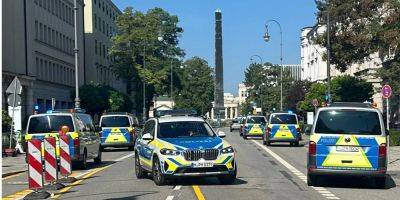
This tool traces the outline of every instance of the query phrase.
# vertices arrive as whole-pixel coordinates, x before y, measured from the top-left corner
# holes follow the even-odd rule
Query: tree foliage
[[[285,99],[286,107],[290,110],[297,112],[297,110],[299,102],[300,102],[305,99],[305,96],[306,94],[309,90],[311,86],[311,82],[307,81],[294,81],[287,91],[287,96],[286,94]]]
[[[332,79],[332,83],[331,88],[332,98],[333,102],[358,102],[371,101],[373,93],[373,89],[372,84],[365,81],[365,80],[347,75],[339,76]],[[312,99],[317,99],[319,103],[319,106],[322,106],[322,103],[326,101],[325,96],[326,98],[327,85],[324,83],[313,83],[308,91],[305,96],[304,100],[298,104],[298,110],[303,111],[310,111],[314,110],[314,106],[312,104]]]
[[[326,1],[316,0],[318,11],[318,17],[321,24],[326,24],[326,15],[329,11],[331,22],[331,32],[330,36],[331,44],[331,61],[339,70],[344,71],[353,63],[362,63],[367,59],[369,59],[371,54],[378,53],[384,65],[388,62],[395,60],[399,61],[400,51],[400,9],[399,11],[400,4],[399,0],[329,0],[329,5],[326,4]],[[326,33],[316,40],[321,45],[326,46]]]
[[[112,46],[110,50],[110,56],[115,59],[114,65],[112,66],[119,76],[127,82],[127,91],[129,95],[135,90],[135,106],[137,110],[141,109],[142,89],[144,80],[147,86],[146,97],[147,100],[151,99],[155,93],[160,94],[165,94],[168,90],[170,63],[172,62],[175,67],[180,66],[180,62],[178,58],[184,56],[184,51],[178,45],[179,41],[178,39],[183,31],[183,29],[176,25],[179,21],[177,16],[169,14],[168,12],[160,8],[154,8],[149,10],[145,13],[134,10],[129,6],[116,20],[118,31],[117,35],[112,38]]]
[[[195,109],[199,114],[203,115],[211,110],[212,106],[212,102],[214,99],[214,88],[213,71],[205,60],[198,57],[194,57],[184,62],[182,73],[180,73],[181,86],[182,88],[175,97],[176,108]]]
[[[96,85],[90,84],[88,85],[84,85],[79,88],[80,95],[81,101],[81,107],[89,113],[93,115],[97,114],[99,115],[106,111],[111,111],[115,112],[119,111],[128,112],[132,111],[133,106],[132,102],[128,96],[116,90],[111,87],[102,85]]]

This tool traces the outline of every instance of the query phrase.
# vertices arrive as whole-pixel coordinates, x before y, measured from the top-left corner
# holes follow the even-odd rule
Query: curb
[[[29,170],[18,170],[20,171],[16,171],[5,173],[2,174],[2,178],[3,178],[17,174],[22,173],[27,171]]]

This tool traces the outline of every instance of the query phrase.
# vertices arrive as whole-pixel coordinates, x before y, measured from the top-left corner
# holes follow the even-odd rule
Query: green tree
[[[208,63],[203,59],[198,57],[194,57],[184,62],[183,66],[182,73],[180,73],[181,86],[182,88],[175,97],[176,108],[191,109],[195,109],[199,114],[203,115],[211,110],[212,106],[212,102],[214,99],[214,87],[213,70],[209,67]]]
[[[298,105],[301,101],[305,99],[305,96],[307,92],[310,88],[311,86],[311,82],[307,81],[294,81],[287,91],[285,98],[286,107],[290,110],[297,112]]]
[[[331,29],[330,39],[332,44],[331,61],[340,71],[345,71],[348,67],[354,63],[362,63],[369,58],[371,54],[378,53],[383,62],[384,67],[392,61],[399,62],[400,51],[399,47],[400,43],[400,9],[400,1],[396,0],[330,0],[328,5],[325,0],[316,0],[319,22],[326,26],[326,15],[329,11],[331,21],[330,25]],[[316,39],[319,44],[326,46],[326,33]]]
[[[3,131],[7,131],[11,129],[10,128],[12,122],[12,118],[8,115],[8,111],[6,110],[2,110],[2,129]]]
[[[332,79],[332,90],[333,98],[335,101],[344,102],[363,102],[367,100],[371,100],[373,93],[373,88],[372,84],[365,81],[365,80],[347,75],[343,75],[345,76],[339,76]]]
[[[299,111],[305,112],[308,111],[312,111],[314,110],[314,106],[312,105],[312,101],[313,99],[317,99],[319,103],[324,102],[325,100],[326,90],[327,88],[325,84],[323,83],[313,83],[310,88],[308,92],[306,94],[304,100],[299,103],[297,107]]]
[[[171,60],[175,66],[180,64],[178,58],[183,56],[184,52],[178,45],[178,39],[183,31],[182,27],[177,27],[178,17],[170,14],[166,11],[160,8],[151,9],[144,13],[136,11],[129,7],[117,18],[116,22],[118,29],[118,34],[112,38],[112,46],[110,52],[110,56],[115,59],[113,67],[119,76],[121,78],[127,82],[127,91],[129,95],[134,96],[136,102],[135,106],[137,110],[141,110],[143,79],[147,85],[146,95],[146,99],[149,100],[154,96],[154,93],[161,94],[167,93],[168,74]],[[144,62],[146,66],[144,69]]]

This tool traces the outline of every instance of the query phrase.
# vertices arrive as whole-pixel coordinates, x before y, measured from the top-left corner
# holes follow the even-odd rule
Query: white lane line
[[[306,184],[307,180],[306,176],[290,164],[274,152],[262,144],[254,140],[250,140],[252,141],[257,145],[262,148],[273,157],[289,170],[291,172],[304,182],[305,182]],[[340,198],[335,196],[334,194],[330,192],[330,194],[324,193],[323,194],[319,193],[322,195],[326,198],[331,199],[331,198],[340,199]],[[322,191],[327,191],[329,192],[326,188],[322,187],[310,187],[312,188],[319,192]]]
[[[169,196],[165,199],[168,200],[173,200],[174,196]]]
[[[181,189],[181,185],[177,185],[172,189],[175,190],[180,190]]]
[[[117,162],[121,161],[127,158],[134,156],[134,152],[132,153],[127,155],[119,158],[113,161]]]

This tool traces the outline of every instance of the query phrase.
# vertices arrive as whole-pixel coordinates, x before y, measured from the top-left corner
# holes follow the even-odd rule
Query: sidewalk
[[[2,157],[2,177],[3,177],[15,174],[20,172],[27,171],[28,168],[27,165],[25,161],[25,154],[18,154],[18,156],[16,157]]]
[[[400,171],[400,146],[392,146],[390,147],[389,148],[389,156],[388,167],[388,171]]]

